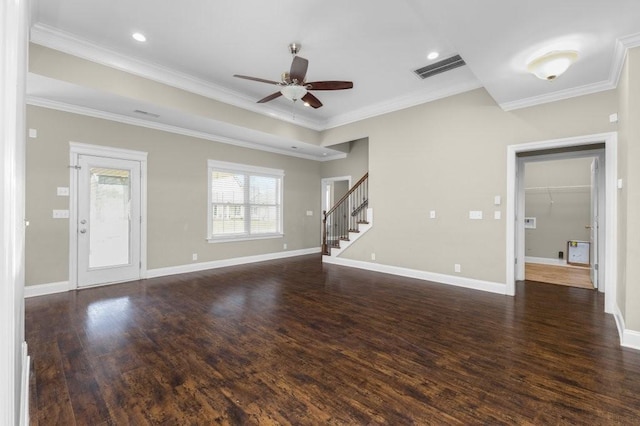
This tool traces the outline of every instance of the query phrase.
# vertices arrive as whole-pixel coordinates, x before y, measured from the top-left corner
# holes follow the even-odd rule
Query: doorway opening
[[[525,279],[525,248],[524,177],[521,169],[527,158],[536,157],[541,158],[545,155],[560,155],[575,156],[582,151],[585,156],[594,156],[593,152],[586,154],[585,151],[601,150],[598,154],[602,160],[599,165],[600,169],[598,212],[599,220],[596,234],[598,250],[598,265],[597,272],[598,288],[605,293],[605,312],[613,314],[616,301],[617,247],[617,133],[607,133],[514,145],[507,147],[507,222],[506,271],[507,285],[506,294],[515,295],[516,281]]]
[[[599,225],[604,218],[604,169],[604,146],[600,144],[589,149],[555,153],[525,153],[518,156],[518,176],[522,175],[523,184],[518,193],[524,200],[524,212],[517,212],[524,217],[524,244],[525,280],[590,289],[598,288],[599,278],[599,260],[603,255],[602,239],[604,228]]]
[[[323,212],[329,211],[349,190],[351,187],[351,176],[340,176],[342,177],[321,178],[321,219],[323,219]],[[321,241],[322,239],[322,220],[321,222]]]

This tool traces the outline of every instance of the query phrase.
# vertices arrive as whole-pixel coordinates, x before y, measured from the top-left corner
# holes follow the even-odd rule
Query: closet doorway
[[[523,162],[525,215],[524,222],[525,256],[525,280],[590,289],[598,288],[598,251],[599,205],[599,165],[603,149],[582,152],[540,156]]]

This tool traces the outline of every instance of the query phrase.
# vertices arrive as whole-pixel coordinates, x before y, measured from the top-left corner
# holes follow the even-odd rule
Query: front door
[[[103,157],[88,155],[78,155],[79,171],[77,193],[78,206],[77,217],[77,247],[78,287],[83,287],[139,279],[141,274],[141,166],[139,161]]]

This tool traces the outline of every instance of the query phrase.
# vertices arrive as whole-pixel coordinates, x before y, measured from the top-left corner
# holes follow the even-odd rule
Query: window
[[[208,224],[208,240],[214,242],[280,237],[283,235],[282,228],[282,192],[284,170],[272,169],[208,160],[209,189]]]

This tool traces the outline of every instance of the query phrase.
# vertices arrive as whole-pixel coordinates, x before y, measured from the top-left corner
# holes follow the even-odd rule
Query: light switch
[[[501,219],[501,211],[494,211],[494,219],[497,220]]]
[[[501,205],[501,197],[500,195],[496,195],[494,198],[494,205]]]
[[[435,219],[436,217],[436,212],[435,210],[431,210],[429,213],[429,217],[432,219]]]
[[[617,187],[618,189],[622,189],[623,187],[623,179],[618,179],[617,183]]]
[[[617,123],[618,121],[618,114],[616,113],[612,113],[614,114],[610,114],[609,119],[610,123]]]
[[[37,138],[37,129],[30,128],[28,131],[28,134],[30,138]]]
[[[470,211],[469,214],[469,218],[475,220],[483,219],[483,212],[481,211]]]
[[[53,218],[59,219],[62,218],[62,219],[69,218],[69,210],[53,210]]]
[[[306,211],[306,215],[309,216],[313,216],[313,211]]]
[[[67,187],[57,187],[57,195],[60,196],[69,196],[69,188]]]

